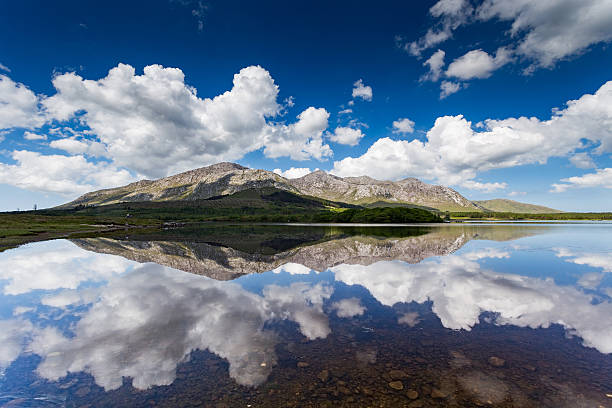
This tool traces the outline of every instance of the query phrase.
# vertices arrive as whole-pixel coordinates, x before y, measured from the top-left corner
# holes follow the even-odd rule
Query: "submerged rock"
[[[402,382],[400,381],[393,381],[388,383],[389,387],[395,390],[403,390],[404,387]]]
[[[496,356],[491,356],[488,360],[489,364],[495,367],[503,367],[505,364],[505,360]]]

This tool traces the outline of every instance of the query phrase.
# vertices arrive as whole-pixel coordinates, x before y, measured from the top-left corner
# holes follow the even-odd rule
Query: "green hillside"
[[[493,200],[472,201],[476,204],[492,212],[524,213],[541,214],[562,213],[562,211],[543,206],[519,202],[507,199],[491,199]]]

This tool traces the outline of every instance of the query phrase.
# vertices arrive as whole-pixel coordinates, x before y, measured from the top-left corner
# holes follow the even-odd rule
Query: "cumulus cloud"
[[[606,168],[602,169],[597,169],[595,173],[590,173],[580,176],[576,176],[562,179],[560,183],[552,184],[552,189],[549,191],[557,193],[564,192],[571,188],[590,188],[595,187],[612,188],[612,168]]]
[[[464,86],[460,83],[445,80],[441,82],[440,87],[441,92],[440,93],[440,99],[444,99],[448,96],[457,92]]]
[[[286,178],[291,179],[299,178],[311,173],[313,171],[309,168],[299,168],[291,167],[291,168],[284,171],[283,171],[279,168],[274,169],[273,172],[281,176]],[[317,170],[316,168],[315,171]]]
[[[75,137],[67,137],[69,138],[60,139],[52,141],[49,146],[53,148],[65,151],[71,154],[84,154],[92,156],[102,157],[106,155],[106,151],[105,146],[101,143],[86,139],[79,139]]]
[[[68,120],[76,116],[90,127],[98,142],[105,148],[106,156],[118,166],[125,166],[147,177],[159,177],[223,160],[235,160],[252,151],[262,148],[268,157],[288,156],[298,160],[314,157],[320,159],[331,155],[331,149],[322,142],[322,133],[326,129],[329,115],[325,109],[310,107],[298,115],[296,123],[271,123],[269,119],[279,115],[283,107],[277,102],[278,88],[268,71],[258,66],[246,67],[234,76],[232,89],[213,98],[200,98],[193,87],[186,84],[183,72],[179,69],[153,65],[145,67],[142,75],[138,75],[133,67],[121,63],[104,78],[97,80],[87,80],[73,73],[58,75],[52,81],[58,93],[42,101],[48,116],[60,121]]]
[[[315,158],[321,160],[332,155],[332,151],[329,145],[323,143],[322,134],[328,126],[329,113],[325,109],[310,107],[298,115],[298,121],[289,125],[281,124],[283,125],[268,126],[265,142],[264,154],[268,157],[275,158],[287,156],[295,160],[305,160],[311,158]]]
[[[333,142],[346,145],[352,146],[356,146],[363,137],[365,136],[360,129],[356,129],[348,127],[337,127],[333,133],[329,134],[329,139]]]
[[[471,51],[456,59],[450,63],[445,73],[446,76],[458,78],[462,80],[467,80],[477,78],[488,78],[493,72],[509,62],[511,58],[510,54],[506,48],[499,48],[496,53],[495,57],[493,57],[481,49]]]
[[[421,78],[423,80],[437,81],[440,77],[442,73],[442,69],[445,64],[444,59],[445,55],[444,51],[439,49],[428,59],[423,63],[423,66],[427,66],[430,71]]]
[[[452,37],[452,31],[467,21],[472,14],[473,9],[467,0],[440,0],[430,8],[429,12],[432,17],[438,19],[438,23],[433,27],[429,28],[424,36],[416,41],[400,44],[406,51],[415,56],[420,56],[423,51],[443,42]]]
[[[612,40],[612,4],[607,0],[587,0],[573,1],[543,0],[535,2],[527,0],[522,0],[509,2],[502,0],[486,0],[477,11],[478,19],[485,21],[496,19],[511,22],[510,36],[516,40],[514,46],[517,53],[533,61],[532,69],[536,67],[553,67],[557,61],[582,53],[587,50],[591,45]]]
[[[372,87],[365,85],[362,79],[360,79],[354,83],[354,87],[352,91],[352,97],[355,99],[360,98],[366,101],[371,101],[373,96]]]
[[[588,153],[584,152],[579,152],[581,153],[576,153],[571,156],[569,160],[571,164],[578,168],[584,169],[595,168],[596,166],[592,157]]]
[[[113,165],[102,161],[95,163],[89,161],[82,155],[69,156],[59,155],[46,155],[36,152],[22,150],[13,152],[12,157],[16,164],[8,164],[0,163],[0,183],[4,183],[30,190],[62,194],[68,196],[80,195],[89,191],[123,185],[136,180],[127,170],[118,168]]]
[[[569,101],[565,109],[555,110],[549,120],[523,117],[498,120],[489,119],[483,122],[483,128],[477,131],[462,115],[439,117],[432,128],[427,132],[427,140],[393,140],[389,138],[380,138],[360,157],[348,157],[334,163],[332,173],[341,176],[357,176],[366,174],[375,178],[396,180],[411,176],[435,180],[446,185],[458,185],[474,179],[477,173],[499,168],[505,168],[535,163],[543,164],[551,157],[564,157],[582,147],[582,140],[586,139],[599,144],[597,151],[601,153],[612,150],[612,81],[601,86],[595,94],[587,94],[576,100]],[[608,178],[609,170],[602,170],[590,177],[567,179],[569,183],[584,184],[597,184]]]
[[[41,99],[32,91],[24,85],[13,81],[9,77],[0,74],[0,129],[7,129],[23,127],[28,128],[35,128],[41,126],[45,121],[44,115],[40,111],[40,106]]]
[[[461,185],[469,189],[473,190],[477,190],[487,192],[493,192],[498,190],[502,190],[507,188],[507,183],[503,182],[483,183],[472,180],[468,180],[461,183]]]
[[[402,134],[412,133],[414,132],[414,128],[415,122],[407,118],[400,118],[397,120],[392,122],[393,129],[392,131],[393,133]]]
[[[612,353],[612,325],[602,322],[609,322],[608,316],[612,313],[612,302],[594,303],[593,296],[573,287],[559,286],[551,279],[541,279],[511,274],[503,274],[481,268],[479,264],[463,256],[451,255],[446,257],[414,265],[401,262],[381,262],[369,266],[353,265],[341,265],[331,268],[336,279],[350,285],[360,285],[368,289],[373,296],[384,305],[391,306],[397,303],[422,302],[432,301],[432,309],[446,328],[469,330],[478,323],[482,312],[492,312],[496,314],[495,324],[534,328],[548,327],[552,324],[561,324],[569,334],[580,336],[586,346],[595,348],[603,353]]]
[[[612,38],[612,4],[607,0],[543,0],[539,1],[523,0],[512,1],[500,0],[486,0],[474,9],[466,0],[440,0],[430,9],[430,13],[437,21],[429,28],[424,36],[415,41],[402,45],[404,49],[413,55],[420,56],[423,51],[433,47],[451,38],[454,30],[463,25],[494,20],[508,22],[511,28],[506,33],[510,41],[506,46],[529,63],[526,73],[540,67],[552,68],[558,61],[578,55],[588,50],[592,45],[609,42]]]
[[[48,136],[40,134],[28,131],[25,131],[23,135],[24,139],[27,140],[33,141],[36,140],[46,140]]]
[[[338,317],[343,318],[351,318],[351,317],[363,315],[366,309],[361,303],[359,298],[351,297],[353,298],[345,298],[331,304],[331,310],[335,310]]]

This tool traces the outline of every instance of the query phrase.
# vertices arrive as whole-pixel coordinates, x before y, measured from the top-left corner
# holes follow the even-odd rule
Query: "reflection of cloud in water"
[[[346,298],[331,304],[331,309],[336,311],[337,316],[343,318],[351,318],[351,317],[363,315],[366,309],[360,302],[359,298],[352,297],[350,298]]]
[[[606,253],[590,253],[586,252],[576,253],[567,248],[556,248],[555,251],[558,258],[569,258],[565,261],[580,265],[586,265],[595,268],[601,268],[603,272],[612,272],[612,254]]]
[[[155,385],[168,385],[175,379],[177,364],[188,359],[191,351],[197,349],[206,349],[228,360],[230,367],[230,376],[242,385],[257,385],[265,380],[275,362],[274,346],[277,340],[274,332],[263,327],[271,319],[289,319],[297,322],[303,334],[309,338],[324,337],[330,332],[328,321],[322,310],[322,302],[332,294],[332,288],[321,284],[314,285],[296,284],[286,287],[271,285],[264,288],[263,296],[248,292],[236,284],[216,281],[151,264],[136,267],[132,272],[111,278],[107,286],[100,288],[93,304],[74,327],[74,336],[66,337],[52,327],[40,330],[31,345],[32,351],[44,358],[36,371],[45,378],[55,381],[71,372],[85,371],[92,374],[96,382],[108,390],[121,387],[123,377],[132,377],[134,387],[142,389]],[[69,290],[47,299],[48,303],[67,306],[71,300],[79,303],[84,300]],[[86,297],[91,301],[91,292]]]
[[[3,293],[7,295],[17,295],[26,293],[36,290],[54,290],[62,288],[75,289],[83,282],[102,282],[114,275],[122,273],[135,263],[118,256],[112,256],[83,251],[70,241],[58,240],[39,243],[22,247],[17,250],[6,251],[0,259],[0,279],[9,281],[3,288]]]
[[[417,325],[421,320],[419,316],[418,312],[408,312],[398,317],[398,323],[401,324],[405,324],[409,326],[409,327],[413,327]]]
[[[402,262],[380,262],[370,266],[352,265],[342,265],[332,268],[336,279],[350,285],[363,285],[380,302],[389,306],[401,302],[414,302],[422,303],[429,300],[433,302],[432,308],[446,328],[470,330],[478,321],[480,314],[485,311],[497,313],[496,323],[517,325],[523,327],[547,327],[551,324],[561,324],[571,333],[583,338],[585,345],[597,348],[600,352],[612,353],[612,323],[609,318],[612,314],[612,304],[608,302],[592,304],[593,297],[573,287],[557,286],[552,279],[543,280],[524,276],[498,273],[482,269],[478,263],[467,258],[480,259],[473,255],[450,256],[413,265]]]
[[[24,348],[25,342],[32,329],[31,323],[27,321],[19,319],[13,319],[9,320],[0,320],[0,378],[4,371],[21,353]]]

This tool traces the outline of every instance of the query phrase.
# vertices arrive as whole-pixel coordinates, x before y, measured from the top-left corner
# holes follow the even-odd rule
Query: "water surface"
[[[100,237],[35,243],[0,253],[0,406],[38,407],[43,406],[209,406],[216,407],[255,406],[395,406],[608,407],[612,405],[612,224],[451,225],[383,228],[355,227],[212,226],[141,233],[115,233]]]

